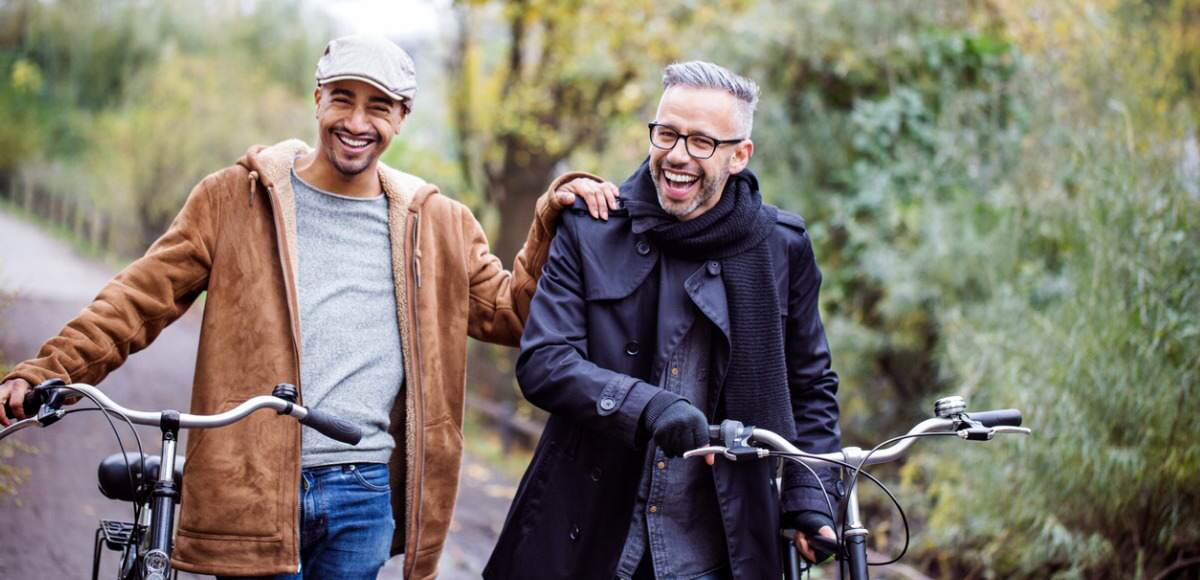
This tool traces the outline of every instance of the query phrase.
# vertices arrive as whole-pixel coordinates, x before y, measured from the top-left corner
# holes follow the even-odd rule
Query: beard
[[[326,145],[329,159],[334,168],[345,177],[354,177],[367,170],[380,155],[378,148],[380,141],[379,135],[373,132],[361,136],[372,140],[372,150],[366,151],[352,159],[346,159],[339,156],[340,150],[340,144],[337,132],[344,129],[339,125],[332,128],[328,134],[329,140]]]
[[[375,158],[374,154],[365,156],[361,160],[351,161],[343,161],[335,154],[330,156],[332,164],[337,171],[343,175],[349,177],[355,176],[361,173],[367,169]]]
[[[726,167],[722,167],[719,175],[710,175],[702,170],[699,179],[699,190],[693,199],[680,201],[670,198],[663,192],[661,182],[663,161],[656,165],[651,165],[650,169],[660,206],[666,213],[677,218],[682,218],[690,214],[715,196],[726,181],[730,174]]]

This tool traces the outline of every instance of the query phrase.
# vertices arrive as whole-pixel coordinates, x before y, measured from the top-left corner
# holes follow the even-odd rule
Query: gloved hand
[[[784,527],[794,528],[796,532],[794,541],[803,556],[809,561],[818,564],[824,561],[837,550],[836,537],[833,531],[834,522],[825,512],[811,510],[806,510],[798,512],[789,512],[784,514],[783,521]]]
[[[667,391],[662,391],[654,396],[648,403],[642,417],[642,425],[668,457],[680,457],[686,451],[707,445],[709,441],[708,434],[708,421],[705,415],[684,398]]]

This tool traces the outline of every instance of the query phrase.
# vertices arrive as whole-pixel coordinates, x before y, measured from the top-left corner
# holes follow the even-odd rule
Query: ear
[[[747,166],[753,154],[754,148],[754,144],[749,138],[734,146],[734,152],[730,160],[730,174],[738,174]]]
[[[313,95],[314,97],[315,108],[317,112],[319,112],[321,100],[321,88],[317,87],[314,91]]]

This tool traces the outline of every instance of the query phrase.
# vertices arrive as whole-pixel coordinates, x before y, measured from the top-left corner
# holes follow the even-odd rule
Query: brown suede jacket
[[[96,384],[130,355],[148,345],[164,327],[182,315],[202,292],[207,293],[191,402],[191,413],[218,414],[285,381],[300,386],[300,335],[297,291],[295,208],[290,173],[296,158],[310,149],[295,139],[269,147],[254,147],[235,165],[207,177],[192,192],[168,231],[138,260],[117,275],[61,333],[44,344],[36,358],[20,363],[4,380],[19,377],[36,384],[50,378]],[[379,174],[388,203],[398,320],[400,324],[406,383],[392,410],[393,424],[408,428],[393,434],[398,444],[391,460],[394,512],[407,520],[397,523],[392,554],[406,546],[405,578],[434,578],[455,503],[461,462],[467,337],[516,346],[561,209],[551,192],[574,175],[561,176],[537,202],[536,216],[511,274],[491,252],[480,225],[465,206],[439,194],[435,186],[381,164]],[[297,572],[299,564],[299,518],[300,424],[269,413],[257,413],[233,426],[192,432],[189,438],[174,563],[180,570],[217,575],[262,575]]]

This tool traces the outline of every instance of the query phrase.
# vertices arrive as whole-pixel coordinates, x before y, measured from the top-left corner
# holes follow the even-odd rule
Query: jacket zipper
[[[412,556],[407,564],[405,576],[410,576],[415,569],[419,551],[422,492],[424,445],[422,441],[424,425],[424,393],[421,385],[422,369],[422,361],[420,351],[418,309],[418,296],[421,285],[418,254],[419,232],[419,214],[414,214],[411,235],[412,260],[411,264],[412,278],[409,295],[410,318],[413,330],[410,340],[412,346],[411,350],[414,358],[413,365],[417,373],[409,388],[414,392],[416,425],[409,425],[405,428],[417,430],[414,435],[414,457],[410,457],[410,468],[415,477],[405,483],[413,489],[412,513],[407,515],[413,530],[411,545],[406,541],[405,551]]]
[[[282,208],[273,185],[267,187],[273,210],[278,253],[285,286],[285,298],[289,311],[289,323],[292,333],[292,347],[296,371],[295,384],[297,392],[297,402],[302,404],[300,374],[301,354],[297,336],[299,331],[296,311],[298,307],[293,302],[293,293],[295,285],[291,270],[290,254],[287,252],[286,229],[281,222],[282,216]],[[303,498],[299,496],[295,506],[295,517],[294,536],[295,556],[297,564],[296,573],[300,572],[301,567],[300,554],[300,529],[302,522],[301,505]],[[301,478],[299,460],[294,473],[297,487]],[[301,444],[297,442],[297,450]]]

